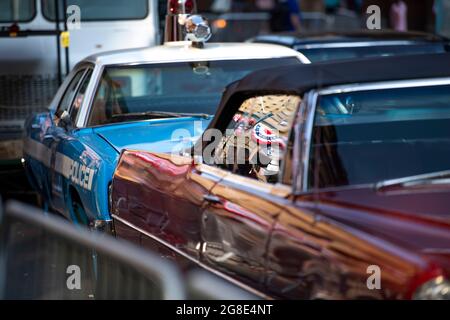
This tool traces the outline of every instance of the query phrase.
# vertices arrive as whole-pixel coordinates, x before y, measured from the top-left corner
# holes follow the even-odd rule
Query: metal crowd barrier
[[[7,203],[4,216],[0,219],[0,299],[67,299],[71,300],[88,299],[136,299],[140,300],[157,299],[186,299],[185,288],[181,274],[175,266],[152,254],[103,234],[74,227],[63,219],[52,216],[46,216],[41,211],[17,202]]]
[[[13,201],[7,203],[4,213],[0,208],[0,299],[86,300],[90,299],[101,300],[158,300],[167,299],[174,300],[191,299],[254,300],[258,297],[208,272],[198,269],[182,274],[174,264],[136,246],[113,238],[105,234],[74,226],[62,218],[47,214],[35,208],[18,202]]]

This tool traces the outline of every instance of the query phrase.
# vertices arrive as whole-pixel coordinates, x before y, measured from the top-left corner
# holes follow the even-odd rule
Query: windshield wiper
[[[377,191],[385,191],[398,189],[409,188],[413,188],[425,186],[431,186],[450,185],[450,170],[445,170],[447,171],[443,171],[413,176],[398,179],[388,180],[377,183],[375,187]]]
[[[156,111],[148,111],[150,112],[131,113],[119,114],[113,115],[113,118],[177,118],[192,117],[208,119],[212,116],[207,114],[201,113],[178,113],[174,112]]]

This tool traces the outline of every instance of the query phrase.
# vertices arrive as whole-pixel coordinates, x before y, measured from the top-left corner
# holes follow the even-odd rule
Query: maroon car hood
[[[315,196],[320,212],[324,215],[349,227],[390,242],[416,251],[418,250],[432,254],[442,254],[450,258],[450,186],[447,190],[427,190],[404,193],[379,192],[371,188],[360,188],[320,193]]]

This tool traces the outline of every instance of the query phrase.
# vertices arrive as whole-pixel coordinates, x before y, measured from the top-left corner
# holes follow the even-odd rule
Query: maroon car
[[[263,297],[297,299],[450,299],[450,54],[436,54],[284,67],[259,71],[229,86],[223,97],[220,109],[203,137],[192,150],[163,154],[129,150],[122,153],[111,191],[111,203],[117,237],[131,240],[185,266],[199,265]]]

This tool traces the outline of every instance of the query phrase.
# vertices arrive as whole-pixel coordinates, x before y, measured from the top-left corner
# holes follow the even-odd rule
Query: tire
[[[72,210],[74,223],[78,226],[83,226],[89,228],[90,228],[90,225],[89,220],[83,206],[80,202],[79,199],[75,198],[76,199],[72,199]]]

